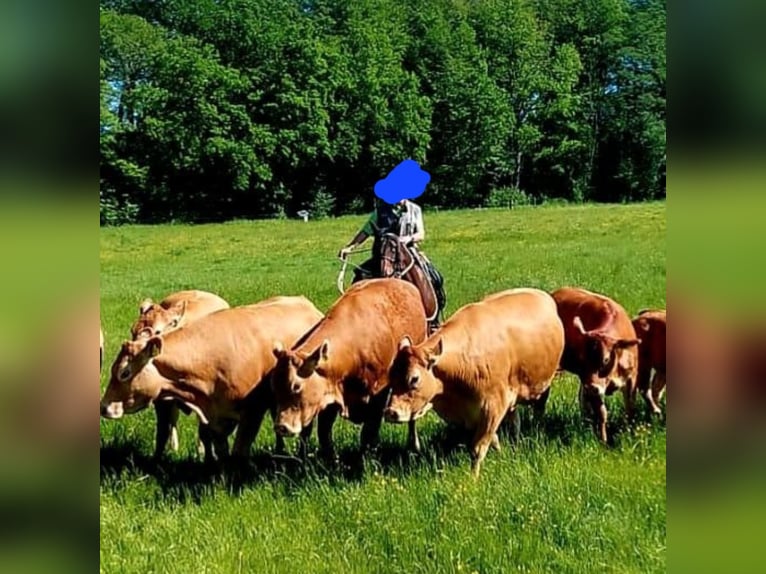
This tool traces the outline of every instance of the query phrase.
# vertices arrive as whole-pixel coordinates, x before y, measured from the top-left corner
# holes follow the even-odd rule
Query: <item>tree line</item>
[[[564,200],[571,201],[640,201],[665,195],[665,40],[666,8],[664,0],[261,0],[102,0],[100,4],[100,161],[101,222],[219,221],[235,218],[292,217],[303,208],[318,216],[364,211],[372,206],[374,184],[404,158],[415,158],[432,176],[422,202],[425,206],[448,208]]]

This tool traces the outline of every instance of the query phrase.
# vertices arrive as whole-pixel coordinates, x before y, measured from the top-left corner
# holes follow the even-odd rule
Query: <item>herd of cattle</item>
[[[665,386],[665,310],[643,311],[632,321],[622,306],[610,298],[578,288],[565,287],[550,293],[528,287],[503,291],[462,307],[429,336],[418,290],[400,279],[373,279],[353,284],[324,315],[303,296],[281,296],[234,308],[218,296],[202,291],[183,291],[169,296],[158,304],[146,299],[140,306],[139,317],[113,363],[110,380],[101,401],[101,416],[115,420],[153,405],[157,416],[155,457],[161,457],[169,440],[173,449],[178,449],[177,423],[180,411],[199,417],[199,446],[207,461],[229,456],[229,436],[236,430],[232,454],[247,457],[267,410],[273,418],[278,452],[284,450],[284,437],[299,436],[303,455],[316,418],[321,454],[333,457],[332,428],[338,415],[360,425],[362,448],[376,445],[382,421],[408,424],[408,447],[419,450],[416,421],[432,408],[443,419],[471,432],[472,471],[477,475],[490,446],[499,447],[497,431],[506,419],[516,437],[519,432],[518,404],[532,405],[535,419],[542,417],[555,375],[565,369],[580,378],[580,407],[602,441],[608,441],[605,397],[621,389],[628,417],[633,416],[635,396],[639,389],[651,412],[660,413],[658,403]]]

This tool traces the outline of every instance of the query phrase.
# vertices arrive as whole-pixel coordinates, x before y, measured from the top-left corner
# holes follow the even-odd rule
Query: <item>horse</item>
[[[443,310],[436,292],[425,267],[427,263],[418,257],[414,256],[412,251],[403,243],[397,235],[390,233],[381,235],[379,251],[379,263],[378,276],[382,278],[398,278],[412,283],[419,290],[428,321],[429,331],[435,330],[439,323],[439,316]]]

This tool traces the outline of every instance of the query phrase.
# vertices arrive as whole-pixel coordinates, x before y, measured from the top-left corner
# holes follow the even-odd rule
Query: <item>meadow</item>
[[[305,463],[269,457],[275,441],[268,416],[259,434],[247,469],[210,469],[197,458],[194,419],[181,416],[181,449],[156,465],[150,459],[154,437],[153,409],[115,421],[101,420],[100,550],[101,572],[187,572],[408,572],[655,572],[666,571],[666,429],[664,420],[652,420],[642,414],[634,425],[624,423],[621,394],[608,400],[614,445],[604,448],[578,414],[576,379],[566,374],[555,380],[543,428],[535,431],[523,420],[521,443],[489,452],[479,480],[472,479],[467,448],[451,441],[441,420],[432,412],[419,422],[424,451],[418,455],[404,451],[406,428],[384,423],[380,450],[363,458],[357,455],[359,427],[339,420],[334,433],[342,462],[331,469],[312,456]],[[530,286],[550,290],[570,284],[609,294],[633,314],[644,307],[666,307],[666,207],[663,202],[637,205],[587,205],[426,213],[426,238],[423,249],[445,276],[449,314],[465,304],[509,287]],[[251,303],[274,295],[303,294],[325,311],[336,298],[337,252],[364,222],[363,215],[318,221],[247,221],[210,225],[130,226],[100,230],[101,318],[107,344],[101,386],[107,385],[109,367],[135,316],[140,300],[194,287],[218,293],[233,305]]]

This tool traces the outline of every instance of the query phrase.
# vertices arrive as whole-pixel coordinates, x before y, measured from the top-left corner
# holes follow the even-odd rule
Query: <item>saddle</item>
[[[408,248],[414,259],[416,265],[419,265],[422,270],[424,270],[427,276],[436,296],[439,311],[437,316],[441,314],[446,305],[446,294],[444,290],[444,280],[442,275],[430,261],[418,249]]]

